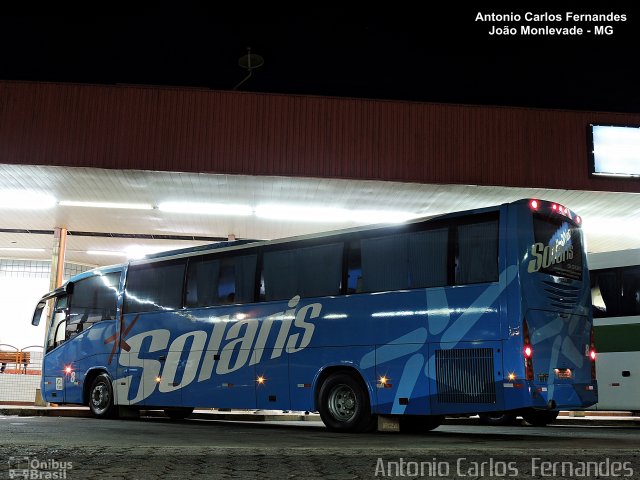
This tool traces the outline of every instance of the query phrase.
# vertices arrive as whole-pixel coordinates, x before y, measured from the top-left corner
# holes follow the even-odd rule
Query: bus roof
[[[499,210],[501,204],[477,209],[451,212],[412,219],[402,223],[384,223],[353,227],[342,229],[319,232],[303,235],[267,240],[247,240],[223,242],[195,247],[167,251],[145,256],[141,259],[132,260],[130,264],[138,264],[170,257],[179,258],[207,252],[213,250],[230,251],[243,249],[250,246],[257,247],[309,240],[320,239],[328,237],[346,235],[359,232],[393,229],[400,229],[405,226],[437,219],[464,215],[472,213],[479,214]],[[529,202],[528,198],[509,203]]]

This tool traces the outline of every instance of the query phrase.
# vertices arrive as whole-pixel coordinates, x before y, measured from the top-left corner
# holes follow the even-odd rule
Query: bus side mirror
[[[43,312],[46,306],[46,301],[40,301],[37,306],[35,311],[31,322],[33,326],[38,326],[40,322]]]

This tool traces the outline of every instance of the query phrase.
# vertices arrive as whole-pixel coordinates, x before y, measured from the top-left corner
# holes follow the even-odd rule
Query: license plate
[[[553,370],[555,371],[556,378],[561,379],[571,379],[572,377],[572,373],[571,369],[557,369]]]

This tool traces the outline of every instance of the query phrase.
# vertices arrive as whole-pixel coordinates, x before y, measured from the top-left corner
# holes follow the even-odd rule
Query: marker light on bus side
[[[523,350],[525,366],[525,376],[526,380],[534,380],[533,358],[533,350],[530,341],[528,326],[526,320],[523,323],[523,329],[524,343]]]

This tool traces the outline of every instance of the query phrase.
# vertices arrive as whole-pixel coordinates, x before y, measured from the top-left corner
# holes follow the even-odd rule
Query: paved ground
[[[259,410],[242,411],[238,410],[226,411],[211,409],[196,410],[191,417],[192,419],[213,420],[256,421],[310,421],[321,422],[318,413],[269,411]],[[640,427],[640,416],[633,416],[628,412],[607,412],[588,411],[584,412],[562,412],[553,425],[580,426],[590,425],[595,426],[635,426]],[[5,405],[0,405],[0,415],[72,417],[91,417],[88,407],[72,406],[49,407]],[[478,417],[463,417],[461,418],[446,418],[445,423],[451,425],[457,424],[468,425],[479,425]],[[144,412],[145,416],[165,417],[161,411]]]
[[[249,478],[272,479],[452,478],[640,478],[640,428],[628,422],[615,427],[579,424],[539,428],[526,426],[506,427],[484,427],[459,419],[428,433],[412,435],[395,433],[378,433],[355,435],[331,433],[312,417],[306,421],[288,419],[251,421],[229,421],[209,414],[207,418],[174,422],[158,417],[144,417],[139,420],[97,420],[92,418],[51,416],[47,417],[5,415],[0,418],[0,479],[27,472],[28,478],[111,479],[128,479]]]

